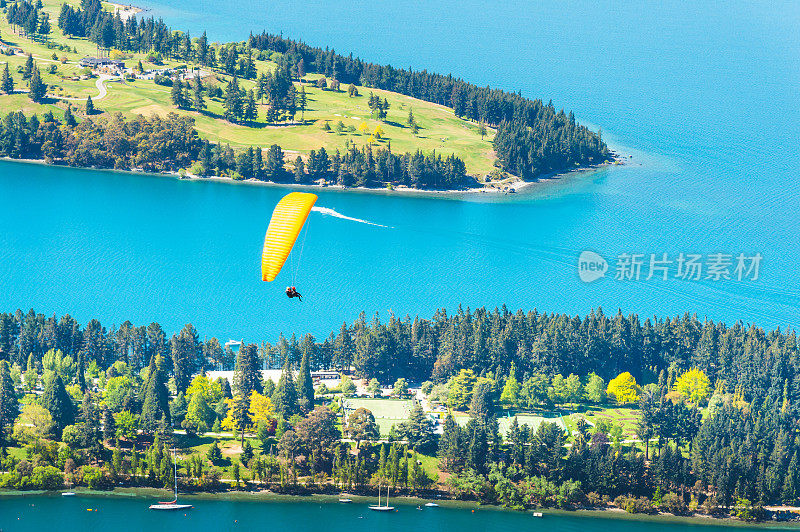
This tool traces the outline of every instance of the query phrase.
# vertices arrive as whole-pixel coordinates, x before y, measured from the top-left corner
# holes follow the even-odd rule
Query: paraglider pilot
[[[286,288],[286,293],[287,297],[292,298],[298,298],[302,303],[302,297],[300,293],[298,292],[294,286],[291,286]]]

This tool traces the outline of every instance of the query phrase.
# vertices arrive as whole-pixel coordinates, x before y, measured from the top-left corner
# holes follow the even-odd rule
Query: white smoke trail
[[[388,226],[384,225],[357,218],[352,217],[344,215],[330,208],[314,206],[312,209],[313,212],[318,212],[321,214],[347,220],[365,224],[375,226],[386,228],[391,228]]]

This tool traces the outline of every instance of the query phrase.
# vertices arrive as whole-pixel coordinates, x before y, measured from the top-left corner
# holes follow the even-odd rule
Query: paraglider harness
[[[300,293],[296,291],[295,286],[291,286],[286,288],[286,293],[287,297],[292,298],[298,298],[302,303],[302,297]]]

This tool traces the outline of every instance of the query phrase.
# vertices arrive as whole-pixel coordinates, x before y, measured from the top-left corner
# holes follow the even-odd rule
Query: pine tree
[[[49,17],[45,15],[39,24],[38,33],[46,38],[48,37],[51,31],[51,26],[49,21]]]
[[[78,385],[83,393],[86,393],[86,355],[82,348],[78,353]]]
[[[305,182],[305,165],[302,157],[298,156],[295,160],[294,165],[294,178],[296,183],[301,183]]]
[[[33,36],[37,31],[39,24],[37,11],[34,8],[30,13],[24,27],[26,35]]]
[[[285,110],[287,114],[287,118],[293,122],[294,122],[297,110],[297,91],[294,85],[290,85],[285,100]]]
[[[800,472],[798,469],[798,454],[796,450],[792,457],[787,468],[782,489],[782,497],[784,504],[794,504],[800,494],[798,491],[798,475]]]
[[[242,452],[240,456],[241,462],[244,464],[248,464],[253,457],[253,450],[252,446],[249,441],[244,441],[243,439],[242,446]]]
[[[264,97],[268,94],[267,83],[267,76],[264,72],[260,72],[258,76],[256,82],[256,88],[255,97],[263,104]]]
[[[425,414],[419,402],[415,402],[407,421],[402,422],[397,428],[397,432],[399,437],[408,441],[410,447],[417,451],[424,452],[433,449],[436,441],[433,426],[430,420]]]
[[[77,121],[74,116],[72,112],[71,103],[67,102],[67,107],[64,113],[64,123],[69,126],[73,127],[77,125]]]
[[[481,380],[474,387],[470,403],[470,414],[481,422],[486,423],[493,413],[494,409],[494,400],[492,386],[489,381]]]
[[[375,113],[378,107],[379,103],[379,98],[375,96],[373,92],[370,92],[370,94],[368,102],[368,107],[369,107],[371,111],[371,115]]]
[[[244,110],[244,121],[255,121],[257,118],[257,108],[255,100],[254,93],[252,89],[250,89],[247,94],[247,97]]]
[[[221,450],[216,439],[215,439],[212,445],[207,452],[207,456],[208,460],[212,462],[212,464],[216,464],[222,460],[222,455]]]
[[[23,80],[27,80],[30,79],[33,73],[34,66],[34,62],[32,54],[28,53],[25,65],[23,72]]]
[[[118,477],[122,472],[122,453],[119,444],[119,440],[117,437],[114,442],[114,449],[112,455],[111,465],[112,469],[112,477]]]
[[[278,113],[276,108],[272,105],[271,105],[267,108],[266,119],[267,123],[271,124],[277,122],[278,118]]]
[[[263,180],[264,176],[264,170],[263,153],[261,147],[256,147],[253,160],[253,176],[259,180]]]
[[[462,430],[455,421],[452,415],[448,413],[444,425],[442,435],[440,439],[438,456],[444,470],[451,472],[458,472],[464,461],[464,454]]]
[[[170,419],[168,393],[162,372],[157,361],[158,356],[154,355],[151,359],[148,369],[148,377],[144,389],[144,398],[142,406],[141,421],[141,426],[142,430],[149,433],[153,433],[158,427],[161,420],[164,419],[168,424]]]
[[[5,94],[9,94],[13,93],[14,87],[14,82],[13,78],[10,73],[8,63],[7,61],[2,75],[2,81],[0,81],[0,88]]]
[[[41,400],[41,405],[49,411],[59,436],[64,427],[75,422],[75,409],[70,396],[66,390],[60,375],[54,373],[47,382]]]
[[[85,392],[81,406],[80,415],[81,420],[86,424],[87,431],[91,433],[92,437],[96,436],[99,429],[99,421],[93,399],[94,398],[91,392]]]
[[[193,92],[193,103],[194,107],[197,111],[201,111],[207,108],[203,94],[204,87],[198,74],[194,79]]]
[[[90,116],[95,113],[95,108],[91,98],[91,96],[87,96],[86,106],[85,108],[86,114]]]
[[[47,89],[47,85],[42,81],[40,72],[38,68],[34,68],[30,79],[29,90],[29,96],[31,100],[37,103],[41,103],[45,97]]]
[[[241,118],[243,111],[242,95],[239,86],[238,79],[235,75],[226,88],[225,97],[223,104],[225,110],[224,114],[224,118],[230,122],[234,122]]]
[[[467,451],[466,466],[477,471],[479,473],[483,473],[487,462],[488,444],[486,432],[483,424],[478,422],[474,419],[470,419],[465,430],[469,441]]]
[[[171,93],[171,98],[172,104],[180,109],[184,107],[183,92],[183,82],[179,79],[175,79],[172,86]]]
[[[191,107],[193,102],[192,97],[189,92],[190,83],[187,81],[181,83],[181,95],[182,107],[187,109]]]
[[[258,391],[260,394],[263,390],[261,382],[261,377],[259,369],[260,365],[258,358],[258,348],[255,344],[242,345],[238,353],[235,364],[233,378],[233,391],[238,394],[249,397],[252,391]]]
[[[313,382],[311,377],[309,355],[308,351],[304,350],[297,382],[298,402],[299,406],[306,412],[312,410],[314,405],[314,393]]]
[[[387,118],[388,111],[390,106],[388,99],[384,98],[382,102],[377,97],[378,101],[379,119],[384,120]]]
[[[285,360],[280,379],[272,396],[272,400],[275,410],[285,418],[289,417],[297,411],[297,392],[291,368],[289,357],[287,356]]]
[[[114,437],[116,433],[116,429],[115,420],[110,409],[106,406],[104,406],[102,412],[102,431],[104,440],[109,441]]]
[[[415,119],[413,113],[413,108],[410,107],[407,119],[407,125],[412,127],[415,123]]]
[[[0,360],[0,445],[4,442],[5,429],[13,424],[14,420],[18,414],[18,401],[8,362],[4,360]]]
[[[170,416],[173,423],[176,426],[180,425],[186,416],[188,408],[188,404],[183,391],[179,391],[175,399],[169,403]]]

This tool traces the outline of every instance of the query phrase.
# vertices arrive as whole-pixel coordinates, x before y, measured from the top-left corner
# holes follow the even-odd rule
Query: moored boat
[[[370,510],[382,512],[388,512],[396,510],[393,506],[389,506],[388,502],[389,498],[389,487],[387,484],[387,496],[384,505],[381,505],[381,500],[380,487],[379,485],[378,500],[378,505],[370,505],[369,508]]]
[[[163,501],[150,505],[148,509],[159,510],[164,510],[169,511],[190,509],[194,507],[189,504],[179,504],[178,501],[177,472],[177,463],[175,459],[175,451],[173,447],[174,478],[174,484],[175,488],[174,495],[175,497],[173,501],[163,502]]]

